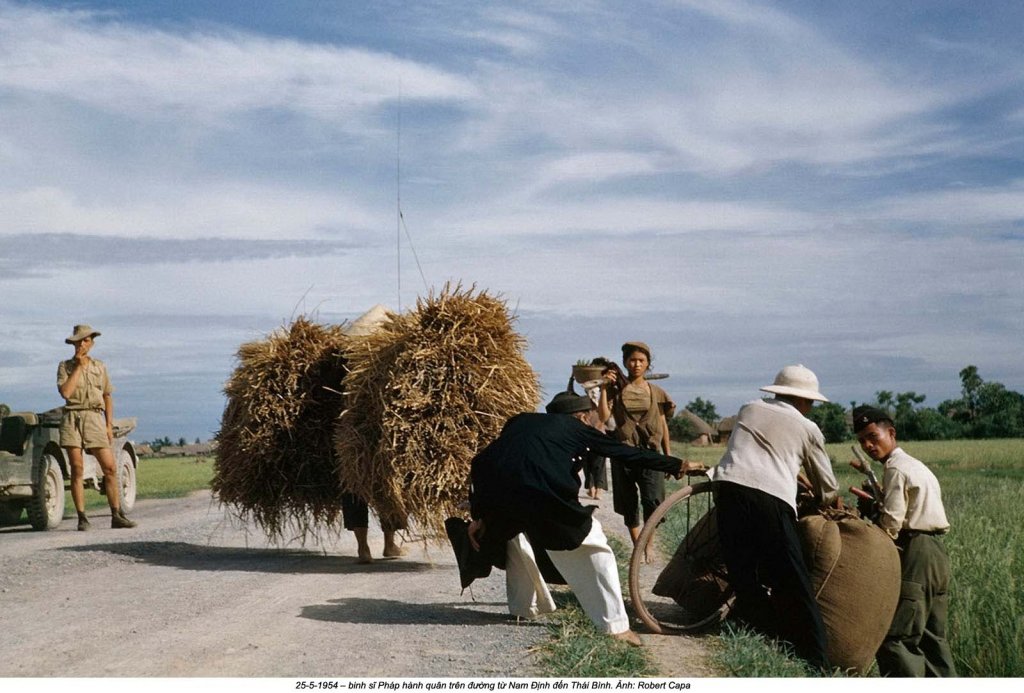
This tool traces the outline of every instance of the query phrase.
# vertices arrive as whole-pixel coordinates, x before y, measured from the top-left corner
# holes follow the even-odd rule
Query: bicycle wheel
[[[671,494],[656,510],[644,526],[630,559],[629,578],[630,599],[637,614],[651,631],[657,633],[678,633],[695,632],[719,623],[726,617],[733,601],[733,593],[728,581],[718,541],[711,482],[705,481],[686,486]],[[644,562],[645,554],[651,556],[651,563]]]

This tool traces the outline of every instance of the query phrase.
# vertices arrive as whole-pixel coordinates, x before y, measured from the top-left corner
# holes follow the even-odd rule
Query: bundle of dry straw
[[[225,387],[227,402],[218,434],[212,488],[222,504],[231,506],[241,519],[254,521],[273,539],[283,539],[286,530],[297,532],[302,540],[335,523],[341,511],[341,490],[330,432],[343,407],[342,384],[345,370],[344,349],[346,338],[340,326],[321,326],[301,317],[262,340],[243,344],[237,353],[238,365]]]
[[[458,513],[458,505],[467,499],[471,457],[496,437],[507,418],[517,413],[535,410],[540,400],[537,376],[523,356],[525,340],[512,329],[512,320],[503,301],[484,292],[446,285],[440,293],[421,300],[410,314],[394,315],[374,333],[350,337],[347,345],[346,410],[335,425],[335,442],[341,486],[364,498],[377,513],[382,524],[399,527],[411,519],[427,539],[440,540],[445,537],[443,519]]]

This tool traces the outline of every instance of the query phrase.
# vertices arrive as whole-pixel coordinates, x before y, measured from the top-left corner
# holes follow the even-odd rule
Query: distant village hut
[[[723,419],[719,423],[717,428],[718,438],[718,442],[722,444],[727,444],[736,424],[737,416],[734,415]]]
[[[703,419],[687,409],[682,409],[676,416],[686,420],[696,435],[688,442],[693,445],[702,446],[709,445],[715,441],[715,429]]]

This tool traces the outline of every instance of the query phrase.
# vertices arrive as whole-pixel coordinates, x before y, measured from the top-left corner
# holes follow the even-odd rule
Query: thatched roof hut
[[[718,424],[717,428],[718,438],[718,442],[723,443],[727,443],[731,434],[734,429],[738,417],[734,415],[722,419]]]
[[[689,442],[695,445],[707,445],[712,443],[715,439],[716,434],[714,428],[701,418],[692,412],[684,408],[675,415],[678,417],[683,418],[689,422],[696,434]]]

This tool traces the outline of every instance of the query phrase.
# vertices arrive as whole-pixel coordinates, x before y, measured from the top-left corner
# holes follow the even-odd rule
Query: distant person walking
[[[120,487],[114,457],[110,447],[113,440],[113,389],[104,363],[89,356],[95,340],[101,333],[83,324],[74,327],[73,334],[64,341],[74,347],[74,357],[59,364],[57,374],[57,389],[66,402],[59,432],[61,446],[67,450],[71,474],[71,494],[78,516],[77,530],[84,531],[91,528],[85,509],[83,476],[84,472],[83,449],[93,455],[101,466],[105,481],[104,487],[111,513],[111,528],[133,528],[137,524],[125,516],[120,504]]]
[[[615,367],[606,371],[598,404],[598,416],[602,422],[612,417],[615,426],[614,435],[618,440],[632,446],[655,451],[667,455],[671,454],[667,420],[674,414],[675,404],[663,389],[646,381],[645,376],[651,365],[651,350],[645,342],[631,341],[621,346],[625,375]],[[641,509],[645,522],[665,498],[664,472],[637,466],[629,467],[612,459],[612,485],[614,511],[621,515],[635,546],[641,531]]]
[[[608,490],[608,480],[607,467],[611,459],[588,450],[585,457],[583,466],[584,478],[584,484],[589,498],[600,501],[602,490]],[[590,411],[588,424],[600,432],[613,435],[615,427],[614,419],[609,416],[602,421],[597,410],[600,400],[600,379],[584,383],[584,387],[595,407]],[[591,361],[591,365],[606,368],[613,364],[605,357],[597,357]]]

